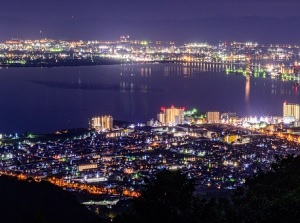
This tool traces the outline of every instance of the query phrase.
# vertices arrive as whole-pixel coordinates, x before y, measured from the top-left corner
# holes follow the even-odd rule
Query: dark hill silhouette
[[[78,202],[76,197],[68,192],[48,182],[20,181],[14,178],[6,176],[0,176],[0,221],[7,223],[39,223],[43,222],[47,223],[74,222],[102,222],[99,218]]]
[[[168,171],[165,170],[157,174],[156,179],[150,182],[142,192],[142,196],[133,201],[131,208],[126,212],[116,217],[115,222],[120,223],[130,222],[133,223],[153,223],[151,222],[162,223],[199,223],[226,222],[230,223],[251,222],[257,222],[261,223],[276,222],[281,223],[298,222],[300,217],[300,156],[287,156],[289,157],[278,159],[272,166],[271,171],[267,172],[258,171],[257,174],[247,179],[243,188],[239,188],[232,197],[228,199],[224,198],[216,199],[204,200],[192,193],[194,189],[193,182],[180,172]]]

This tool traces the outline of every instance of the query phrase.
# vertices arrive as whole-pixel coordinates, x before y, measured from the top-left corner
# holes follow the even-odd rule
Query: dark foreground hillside
[[[247,179],[244,187],[235,191],[234,195],[228,198],[224,198],[205,200],[195,194],[195,182],[180,171],[174,171],[164,170],[157,174],[156,178],[147,184],[142,192],[142,196],[133,200],[130,207],[121,214],[115,217],[113,221],[119,223],[197,223],[227,222],[234,223],[247,222],[266,223],[299,222],[300,216],[300,156],[290,156],[276,160],[269,172],[264,172],[260,171],[255,175]],[[43,222],[47,223],[74,222],[104,222],[79,203],[75,196],[47,182],[33,182],[19,181],[13,178],[5,176],[0,176],[0,222],[10,223],[32,223]]]
[[[157,175],[156,179],[149,183],[143,192],[141,197],[134,200],[131,209],[115,218],[113,222],[122,223],[130,222],[137,223],[141,222],[146,223],[213,223],[225,222],[232,223],[250,222],[261,223],[277,222],[280,223],[299,222],[300,216],[300,156],[290,156],[283,158],[278,158],[276,163],[272,164],[272,168],[269,172],[265,172],[258,170],[257,174],[247,179],[244,187],[235,191],[234,195],[228,198],[224,198],[205,200],[195,195],[193,181],[189,179],[179,171],[170,171],[164,170]]]
[[[93,222],[102,222],[97,217],[77,201],[76,197],[60,188],[53,185],[47,182],[34,182],[20,181],[8,176],[0,176],[0,222],[10,223],[45,223],[76,222],[82,222],[86,223]]]

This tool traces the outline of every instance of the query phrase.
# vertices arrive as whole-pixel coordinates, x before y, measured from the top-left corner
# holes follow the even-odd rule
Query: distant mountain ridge
[[[15,18],[0,17],[0,28],[1,30],[0,41],[13,38],[29,39],[50,38],[70,40],[89,40],[93,39],[104,40],[113,40],[118,39],[120,35],[128,34],[134,39],[165,40],[170,40],[187,42],[194,41],[203,41],[211,43],[216,43],[220,41],[255,41],[261,43],[300,43],[300,17],[290,17],[282,18],[253,16],[251,17],[219,17],[183,20],[172,19],[152,20],[122,19],[110,19],[92,18],[70,19],[62,20],[60,19],[35,21],[28,19],[27,20]]]

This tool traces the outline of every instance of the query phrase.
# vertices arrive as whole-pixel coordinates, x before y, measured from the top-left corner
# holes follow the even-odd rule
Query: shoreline
[[[182,62],[180,61],[173,61],[169,60],[159,61],[140,61],[142,62],[126,61],[127,62],[120,60],[108,59],[106,60],[93,62],[91,61],[86,61],[76,60],[66,61],[54,62],[50,61],[37,62],[33,62],[29,61],[25,63],[10,63],[12,64],[6,63],[0,63],[0,68],[20,68],[41,67],[50,68],[53,67],[70,67],[89,66],[110,65],[122,65],[135,64],[133,65],[140,64],[158,64],[171,63]]]

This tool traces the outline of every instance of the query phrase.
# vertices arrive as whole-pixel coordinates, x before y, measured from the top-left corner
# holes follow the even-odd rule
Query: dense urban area
[[[23,179],[31,179],[37,181],[47,181],[74,193],[84,192],[99,196],[93,199],[82,199],[82,203],[99,213],[99,207],[114,208],[119,202],[140,196],[141,189],[161,170],[180,170],[190,178],[196,180],[196,192],[204,197],[223,196],[244,184],[246,178],[256,173],[258,168],[264,171],[269,171],[276,156],[283,157],[288,155],[299,154],[300,137],[299,132],[300,104],[283,103],[283,117],[239,117],[234,113],[221,113],[217,111],[200,112],[196,109],[187,111],[182,107],[177,108],[173,106],[169,108],[162,107],[157,116],[157,120],[152,119],[145,123],[124,123],[114,122],[113,117],[108,115],[90,118],[89,123],[89,129],[60,130],[52,134],[36,135],[29,133],[18,135],[1,134],[0,146],[1,156],[0,168],[3,175],[11,175]]]

